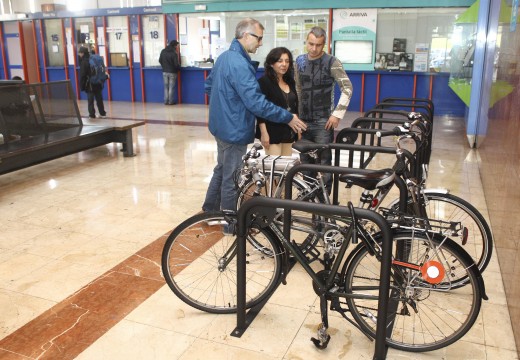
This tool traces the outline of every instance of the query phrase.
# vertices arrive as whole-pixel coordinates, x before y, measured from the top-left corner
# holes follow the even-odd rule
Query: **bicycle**
[[[450,222],[462,222],[468,230],[468,235],[460,241],[477,264],[480,271],[484,271],[492,256],[493,241],[490,227],[480,212],[465,200],[440,189],[426,189],[427,168],[409,154],[404,165],[404,160],[400,161],[398,174],[410,187],[410,196],[404,212],[426,218],[442,220]],[[271,197],[284,198],[284,180],[287,173],[292,167],[300,163],[298,159],[290,157],[282,157],[260,156],[261,145],[255,144],[243,159],[244,165],[235,175],[238,192],[237,209],[245,201],[253,196],[263,195]],[[293,199],[328,204],[332,203],[319,172],[315,178],[302,175],[293,179],[294,195]],[[313,236],[298,235],[300,246],[305,253],[309,253],[309,259],[317,259],[315,248],[319,240],[323,219],[312,219],[307,216],[295,215],[292,228]],[[419,152],[429,149],[427,142],[430,137],[429,130],[422,124],[424,120],[418,113],[409,113],[408,117],[410,122],[396,140],[396,149],[402,152],[403,156],[407,154],[399,145],[403,139],[414,137],[417,143],[416,148]],[[361,195],[358,207],[376,210],[390,192],[392,184],[388,186],[380,188],[374,195],[372,189],[365,189]],[[342,148],[340,144],[321,145],[301,140],[292,145],[294,149],[308,154],[319,163],[319,152],[327,147]],[[338,179],[347,183],[347,187],[357,185],[356,180],[347,175]],[[397,211],[399,199],[390,202],[389,207]],[[423,126],[418,133],[411,133],[409,128],[415,126]],[[426,159],[430,156],[422,152],[420,159]],[[379,146],[375,151],[385,149]],[[253,173],[257,178],[253,180]]]
[[[391,265],[391,291],[387,335],[387,345],[406,351],[428,351],[452,344],[469,330],[477,318],[483,298],[487,299],[482,278],[476,266],[461,247],[449,238],[462,230],[461,224],[455,231],[451,223],[440,226],[435,230],[425,230],[410,218],[394,218],[394,240],[399,244]],[[317,215],[329,219],[337,232],[336,242],[325,249],[323,256],[323,269],[314,271],[297,243],[285,237],[281,225],[274,221],[276,210],[251,216],[246,235],[246,268],[247,290],[246,307],[249,308],[269,298],[279,282],[285,282],[291,259],[299,263],[312,278],[315,292],[320,296],[322,323],[313,342],[319,348],[325,348],[330,338],[327,332],[328,324],[327,303],[331,300],[331,309],[338,312],[370,338],[376,336],[372,322],[378,322],[372,310],[378,308],[379,274],[376,270],[381,256],[380,233],[367,230],[364,223],[356,218],[354,208],[350,205],[352,217],[344,217],[320,213],[321,208],[331,205],[313,204]],[[236,311],[236,235],[230,230],[236,228],[236,214],[219,212],[198,214],[188,219],[176,228],[167,239],[162,256],[162,268],[167,284],[181,300],[198,309],[213,313],[231,313]],[[296,201],[263,198],[272,202],[276,208],[286,208]],[[467,277],[466,286],[454,287],[451,278]],[[349,256],[345,258],[350,242],[358,244]],[[373,171],[364,170],[360,173],[373,176]],[[346,316],[347,309],[351,312],[353,320]],[[432,315],[436,317],[435,323],[429,320]],[[410,336],[402,336],[404,329]]]

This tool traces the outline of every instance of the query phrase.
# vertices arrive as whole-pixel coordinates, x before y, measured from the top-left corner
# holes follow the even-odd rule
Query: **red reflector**
[[[377,207],[377,206],[379,203],[378,199],[376,198],[374,198],[371,203],[371,207],[373,208]]]

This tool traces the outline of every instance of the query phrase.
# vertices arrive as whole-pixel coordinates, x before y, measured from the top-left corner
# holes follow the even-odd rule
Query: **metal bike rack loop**
[[[326,215],[351,216],[350,210],[346,207],[313,203],[300,201],[279,199],[259,196],[253,198],[242,204],[238,212],[237,235],[237,326],[231,335],[240,336],[249,325],[246,318],[246,244],[247,224],[252,215],[264,212],[268,209],[282,208],[286,210],[284,216],[284,236],[290,240],[290,226],[291,210],[303,211]],[[386,320],[389,300],[390,280],[390,272],[392,249],[392,239],[390,227],[382,216],[372,211],[364,209],[354,209],[355,215],[359,218],[366,219],[375,223],[380,229],[383,236],[380,281],[379,302],[374,354],[373,359],[385,359],[387,350],[386,341]],[[292,179],[296,173],[303,170],[328,171],[327,166],[308,164],[301,164],[292,168],[287,175],[286,184],[286,198],[292,196]],[[364,173],[370,170],[329,167],[335,169],[328,172],[345,173]]]

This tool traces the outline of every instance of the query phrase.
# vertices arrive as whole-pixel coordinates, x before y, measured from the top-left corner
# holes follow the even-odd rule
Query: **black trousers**
[[[89,116],[91,117],[95,117],[96,111],[95,113],[94,101],[95,99],[99,113],[102,117],[106,115],[106,110],[105,112],[102,94],[102,89],[94,89],[91,91],[87,92],[88,98],[88,108]]]

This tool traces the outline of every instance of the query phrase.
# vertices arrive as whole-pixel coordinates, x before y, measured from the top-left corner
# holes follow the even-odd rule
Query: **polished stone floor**
[[[135,157],[125,159],[116,144],[103,146],[12,173],[0,176],[0,211],[1,221],[0,254],[0,359],[322,359],[372,359],[375,344],[336,314],[331,316],[332,339],[327,350],[317,350],[310,341],[320,321],[318,303],[307,275],[298,267],[289,274],[288,285],[280,287],[241,338],[229,336],[236,324],[236,316],[207,314],[191,308],[178,300],[165,284],[160,271],[160,255],[165,237],[175,226],[200,209],[216,158],[216,143],[207,130],[207,107],[202,105],[175,105],[107,102],[108,118],[145,120],[147,125],[134,129]],[[464,338],[447,348],[427,353],[407,353],[390,349],[388,359],[516,359],[517,354],[498,261],[495,255],[484,276],[490,301],[485,302],[475,326]],[[445,187],[472,203],[487,217],[487,211],[478,169],[478,150],[468,148],[464,132],[464,119],[440,117],[436,119],[429,187]],[[360,113],[349,113],[340,126],[346,126]],[[86,115],[86,102],[79,102],[80,109]]]

